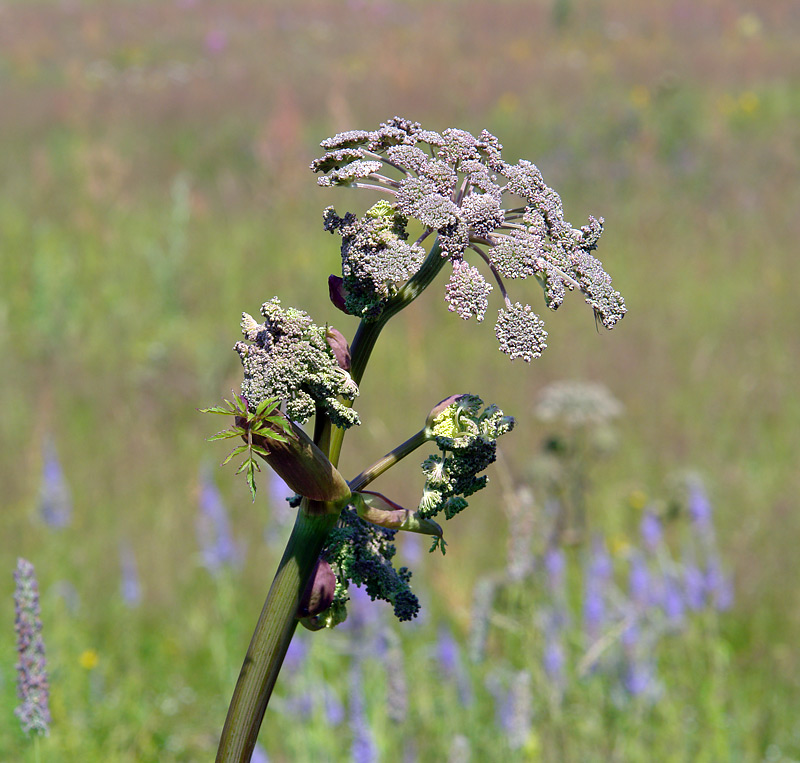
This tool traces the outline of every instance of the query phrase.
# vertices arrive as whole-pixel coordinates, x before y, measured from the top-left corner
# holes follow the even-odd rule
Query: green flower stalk
[[[261,306],[262,323],[244,312],[241,325],[244,339],[235,345],[245,373],[240,394],[225,408],[208,410],[234,415],[234,427],[216,436],[244,439],[231,455],[246,454],[242,467],[255,496],[256,459],[264,460],[296,491],[297,519],[245,657],[220,740],[217,761],[248,761],[284,657],[298,622],[313,631],[336,626],[346,618],[349,585],[363,586],[371,598],[388,601],[401,622],[416,618],[420,605],[411,588],[411,570],[393,565],[396,533],[406,531],[431,535],[433,549],[445,550],[443,529],[434,517],[453,518],[467,507],[467,499],[487,484],[486,469],[496,460],[497,439],[513,429],[515,420],[473,394],[454,395],[435,405],[418,431],[348,482],[337,469],[345,432],[361,423],[354,405],[369,358],[386,322],[413,302],[445,270],[449,276],[444,291],[447,308],[463,319],[484,320],[495,287],[503,298],[494,329],[502,352],[530,362],[545,349],[547,335],[540,318],[527,302],[511,300],[505,282],[534,276],[543,289],[545,306],[557,310],[568,291],[579,290],[603,326],[611,329],[626,312],[625,304],[595,255],[603,220],[594,218],[577,230],[565,221],[560,197],[545,184],[538,169],[529,162],[506,163],[499,140],[484,130],[477,138],[462,130],[430,131],[397,116],[373,131],[347,131],[321,142],[324,154],[311,165],[321,187],[347,186],[382,191],[387,197],[360,214],[338,215],[331,206],[323,214],[324,228],[340,238],[341,275],[332,274],[327,282],[332,305],[361,321],[350,345],[342,333],[273,298]],[[414,509],[366,487],[406,456],[423,447],[434,449],[422,461],[422,493]],[[313,438],[299,427],[314,418]],[[411,241],[410,229],[422,231]]]

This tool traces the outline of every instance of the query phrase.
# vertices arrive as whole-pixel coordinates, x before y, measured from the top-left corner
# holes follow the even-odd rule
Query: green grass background
[[[475,759],[583,760],[792,760],[800,758],[798,507],[800,207],[800,15],[791,0],[635,3],[630,0],[467,2],[143,2],[23,2],[0,6],[0,573],[0,760],[34,759],[15,719],[12,571],[18,555],[33,560],[39,576],[52,689],[53,732],[40,749],[52,761],[211,759],[239,665],[274,569],[277,550],[260,542],[271,511],[264,490],[254,506],[232,469],[214,471],[247,554],[242,572],[214,581],[200,564],[194,534],[199,468],[222,461],[225,446],[204,442],[217,422],[196,414],[238,385],[238,320],[274,295],[351,335],[356,323],[329,305],[326,278],[339,267],[336,241],[321,230],[321,209],[363,209],[358,193],[318,189],[308,167],[321,139],[342,129],[369,129],[397,113],[434,128],[488,129],[501,139],[507,159],[529,158],[563,197],[567,218],[579,226],[590,213],[607,219],[599,255],[626,298],[630,313],[612,333],[596,332],[590,311],[576,297],[547,319],[550,348],[530,367],[498,353],[491,324],[464,323],[447,312],[440,283],[388,326],[373,356],[357,403],[364,425],[346,439],[341,469],[350,477],[413,432],[433,403],[454,392],[473,391],[517,416],[519,427],[501,446],[514,479],[521,481],[543,433],[531,410],[538,391],[553,380],[580,379],[603,382],[625,406],[619,450],[598,474],[589,522],[600,533],[632,534],[637,521],[625,498],[635,489],[657,498],[673,470],[689,467],[703,473],[715,504],[720,545],[736,586],[735,609],[660,655],[670,689],[656,706],[620,712],[608,705],[601,680],[583,687],[557,713],[538,703],[533,741],[525,751],[505,752],[485,691],[468,711],[431,676],[429,650],[441,621],[465,638],[475,580],[503,566],[507,533],[497,481],[448,527],[449,555],[427,558],[414,573],[431,618],[418,628],[399,627],[412,694],[410,721],[398,729],[378,701],[369,706],[385,760],[401,760],[404,740],[413,739],[420,760],[444,759],[454,733],[469,735]],[[265,723],[261,741],[273,760],[348,759],[348,732],[274,712]],[[59,533],[45,527],[36,514],[44,441],[56,444],[74,501],[74,522]],[[335,634],[314,634],[308,681],[322,676],[347,694]],[[140,608],[128,611],[120,600],[118,547],[124,539],[136,553],[145,597]],[[490,659],[535,668],[528,649],[535,636],[525,628],[515,636],[497,636]],[[375,488],[413,505],[414,463],[387,474]],[[537,288],[514,283],[514,295],[541,307]],[[67,582],[81,602],[71,611],[60,594]],[[365,671],[372,696],[380,696],[381,673]],[[516,612],[524,624],[532,605],[521,593]],[[96,649],[98,666],[82,668],[80,654]]]

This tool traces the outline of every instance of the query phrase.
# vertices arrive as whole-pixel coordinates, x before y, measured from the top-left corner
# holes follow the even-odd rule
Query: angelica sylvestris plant
[[[311,165],[322,187],[346,186],[382,192],[386,196],[360,215],[325,209],[324,228],[341,238],[341,274],[328,277],[330,300],[342,312],[361,319],[352,342],[331,326],[315,323],[308,314],[272,298],[261,306],[260,320],[243,313],[243,340],[234,345],[245,371],[240,395],[225,408],[209,409],[235,416],[233,427],[218,437],[239,436],[246,442],[231,454],[247,454],[241,467],[255,496],[255,458],[264,459],[296,493],[297,519],[249,647],[228,712],[217,760],[249,761],[282,662],[298,622],[312,630],[334,627],[347,617],[348,585],[363,586],[371,598],[388,601],[400,621],[414,619],[420,607],[411,587],[411,570],[393,566],[397,531],[431,535],[431,551],[446,549],[440,519],[449,520],[468,506],[468,498],[487,484],[486,470],[496,458],[497,438],[513,429],[514,420],[474,394],[456,394],[432,408],[420,430],[349,481],[337,469],[345,432],[361,423],[355,405],[370,353],[386,322],[413,301],[444,271],[447,308],[463,319],[484,320],[494,288],[500,293],[495,332],[501,352],[528,362],[542,354],[548,337],[542,320],[527,301],[512,301],[506,282],[534,277],[542,288],[545,306],[557,310],[568,291],[580,291],[604,327],[611,328],[625,315],[625,303],[594,254],[602,231],[603,219],[590,218],[587,225],[575,230],[564,218],[562,202],[531,162],[506,163],[499,140],[484,130],[477,138],[463,130],[427,131],[417,123],[396,117],[373,131],[344,132],[322,142],[324,154]],[[389,497],[365,488],[402,458],[425,446],[420,496]],[[313,437],[300,427],[313,419]]]

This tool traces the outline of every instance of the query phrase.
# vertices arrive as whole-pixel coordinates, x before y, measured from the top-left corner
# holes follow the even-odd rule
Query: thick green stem
[[[375,344],[386,322],[418,297],[436,277],[448,260],[443,256],[437,239],[420,268],[410,280],[389,300],[378,318],[372,321],[361,321],[351,346],[351,365],[350,374],[356,384],[360,384],[365,368]],[[337,467],[344,434],[344,429],[334,427],[331,433],[329,457],[333,465]]]
[[[216,763],[244,763],[250,760],[266,708],[297,624],[296,615],[300,599],[330,531],[335,525],[343,506],[303,500],[297,519],[249,646],[234,692],[222,734]],[[419,270],[386,305],[380,317],[372,322],[362,321],[351,346],[351,376],[356,383],[360,382],[373,348],[384,325],[390,318],[409,304],[432,282],[445,263],[437,240]],[[316,444],[324,450],[327,443],[328,459],[335,468],[338,464],[344,433],[343,429],[332,427],[328,419],[315,433]]]
[[[412,452],[429,440],[426,429],[423,429],[398,446],[352,480],[349,485],[352,492],[360,491],[382,474]]]
[[[222,734],[216,759],[217,763],[243,763],[250,760],[266,708],[297,623],[296,614],[300,600],[329,532],[337,521],[338,512],[310,516],[302,505],[249,646],[234,692]]]

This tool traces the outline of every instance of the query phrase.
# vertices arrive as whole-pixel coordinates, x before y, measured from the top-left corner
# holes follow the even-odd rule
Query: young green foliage
[[[488,480],[486,476],[478,474],[496,460],[496,439],[514,428],[515,420],[505,415],[496,405],[490,405],[481,412],[483,401],[475,395],[462,395],[437,415],[427,429],[442,453],[429,456],[421,465],[426,481],[418,512],[421,517],[431,518],[443,511],[446,519],[450,519],[465,508],[468,504],[466,498],[485,486]],[[437,539],[431,550],[438,546]]]
[[[246,453],[245,459],[237,469],[236,474],[245,473],[247,483],[254,501],[257,489],[255,474],[261,470],[255,458],[256,454],[265,458],[269,453],[262,441],[254,442],[254,434],[264,438],[284,442],[288,439],[273,428],[277,426],[287,434],[291,434],[291,426],[287,419],[276,412],[281,401],[277,398],[265,398],[250,412],[245,398],[239,395],[234,395],[233,400],[224,400],[225,406],[216,406],[199,410],[202,412],[235,417],[237,421],[234,425],[213,435],[207,439],[211,441],[235,438],[243,438],[245,443],[234,448],[221,464],[225,465],[236,456]],[[237,423],[243,420],[242,424]]]

